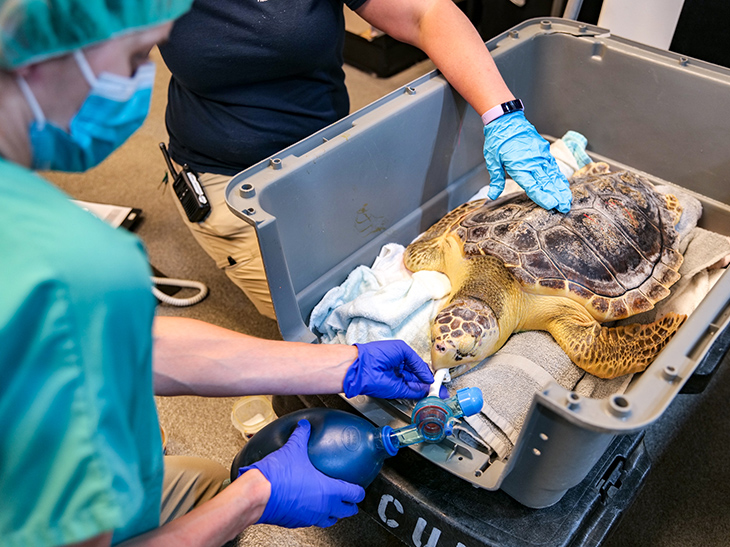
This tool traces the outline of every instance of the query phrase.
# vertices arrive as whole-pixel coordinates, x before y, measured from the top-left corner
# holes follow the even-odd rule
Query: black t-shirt
[[[168,94],[166,117],[171,156],[180,164],[186,163],[198,171],[232,175],[294,143],[348,114],[349,104],[343,69],[344,17],[342,0],[195,0],[191,10],[175,23],[168,42],[159,47],[163,58],[172,73]],[[351,9],[358,9],[367,0],[343,0]]]

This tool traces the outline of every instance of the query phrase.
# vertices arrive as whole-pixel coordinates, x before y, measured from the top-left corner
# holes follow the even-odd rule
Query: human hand
[[[359,395],[369,395],[381,398],[424,398],[428,393],[430,384],[434,382],[434,376],[428,366],[409,345],[400,340],[384,340],[355,345],[358,349],[358,357],[348,369],[343,384],[344,392],[347,397]]]
[[[364,499],[365,492],[361,486],[328,477],[316,469],[310,461],[307,449],[311,428],[310,423],[306,420],[300,420],[297,427],[284,446],[255,463],[240,470],[239,475],[251,469],[258,469],[271,484],[271,493],[263,513],[257,524],[271,524],[291,528],[313,526],[328,527],[336,523],[338,519],[355,515],[359,511],[356,504]]]
[[[505,170],[526,192],[528,197],[545,209],[556,209],[563,214],[569,212],[572,200],[572,196],[567,179],[563,175],[550,151],[549,143],[539,135],[535,128],[525,117],[523,112],[519,111],[503,115],[484,126],[484,155],[490,178],[489,199],[496,199],[502,193],[505,183]]]

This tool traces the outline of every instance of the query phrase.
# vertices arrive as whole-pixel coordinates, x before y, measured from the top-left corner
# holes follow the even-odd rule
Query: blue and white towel
[[[352,271],[343,284],[330,290],[311,313],[310,327],[315,332],[319,332],[322,343],[337,343],[350,344],[387,339],[399,339],[407,341],[424,360],[430,361],[430,322],[443,304],[443,300],[450,293],[451,287],[448,277],[438,272],[431,271],[409,272],[403,264],[404,246],[396,244],[388,244],[383,247],[372,267],[361,266]]]

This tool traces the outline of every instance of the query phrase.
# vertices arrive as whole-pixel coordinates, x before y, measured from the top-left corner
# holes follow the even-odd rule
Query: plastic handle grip
[[[680,392],[684,394],[694,394],[702,392],[709,383],[730,350],[730,304],[727,305],[707,327],[704,335],[693,348],[690,357],[699,362],[693,373],[687,380]]]

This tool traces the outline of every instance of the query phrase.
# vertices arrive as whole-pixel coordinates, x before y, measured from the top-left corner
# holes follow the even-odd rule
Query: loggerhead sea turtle
[[[541,209],[523,194],[496,203],[478,199],[452,210],[407,248],[404,260],[409,270],[435,270],[447,274],[453,287],[449,300],[431,324],[433,368],[459,367],[451,375],[462,374],[499,349],[514,331],[547,330],[576,365],[602,379],[643,371],[687,318],[671,312],[652,323],[606,328],[599,323],[625,318],[650,309],[669,294],[669,287],[678,280],[683,256],[677,251],[678,234],[675,228],[682,211],[676,196],[657,193],[648,181],[628,171],[612,173],[604,162],[583,167],[572,179],[573,206],[568,215]]]

